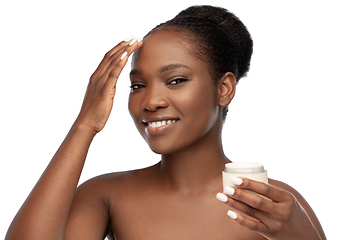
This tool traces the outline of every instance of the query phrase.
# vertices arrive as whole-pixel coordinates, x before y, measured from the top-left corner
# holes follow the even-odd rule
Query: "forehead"
[[[174,32],[166,30],[159,29],[149,35],[145,38],[142,46],[139,50],[135,52],[132,63],[132,70],[141,71],[158,71],[165,66],[172,65],[180,64],[188,67],[195,70],[204,71],[204,70],[208,71],[207,64],[193,53],[192,52],[192,45],[179,35],[179,32]]]

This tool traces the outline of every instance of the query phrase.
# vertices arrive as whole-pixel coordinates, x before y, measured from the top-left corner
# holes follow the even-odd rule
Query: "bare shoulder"
[[[289,185],[283,182],[272,179],[269,179],[269,184],[276,187],[291,193],[308,213],[309,215],[309,212],[313,212],[310,206],[303,196],[295,189]]]
[[[291,193],[297,200],[302,206],[306,211],[308,214],[313,212],[310,206],[302,195],[295,189],[289,185],[283,182],[272,179],[269,179],[269,184],[276,187]]]
[[[105,194],[114,190],[114,188],[123,190],[128,187],[140,184],[143,180],[148,179],[153,175],[153,170],[155,166],[145,168],[121,172],[117,172],[109,173],[97,176],[88,180],[83,183],[78,187],[78,191],[83,191],[82,190],[91,192],[93,195],[94,193]]]
[[[110,217],[114,215],[114,206],[118,205],[122,206],[122,204],[117,204],[120,202],[124,203],[124,199],[128,199],[129,193],[134,191],[136,188],[144,178],[150,178],[146,176],[151,174],[152,168],[150,167],[145,169],[122,172],[111,173],[98,176],[88,180],[80,185],[76,190],[75,194],[69,214],[65,234],[65,239],[104,239],[107,235],[109,239],[113,239]]]
[[[269,179],[269,184],[276,187],[291,193],[301,205],[304,209],[308,215],[312,222],[323,239],[326,239],[325,236],[324,232],[318,219],[315,213],[309,204],[303,196],[295,189],[289,185],[283,182],[271,179]]]
[[[296,198],[299,197],[303,198],[299,192],[295,189],[289,185],[283,182],[277,180],[271,179],[269,179],[269,184],[276,187],[292,193]]]
[[[79,199],[93,200],[103,204],[108,211],[111,207],[111,202],[117,202],[122,199],[126,196],[125,200],[130,198],[128,197],[137,191],[135,189],[142,189],[145,182],[148,189],[152,185],[156,178],[155,176],[157,172],[157,164],[146,168],[121,172],[117,172],[109,173],[97,176],[86,181],[80,185],[77,189],[75,197]]]

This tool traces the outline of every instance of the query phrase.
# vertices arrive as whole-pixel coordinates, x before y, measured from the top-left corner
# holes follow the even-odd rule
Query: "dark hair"
[[[155,27],[149,34],[159,29],[159,28],[171,31],[180,32],[179,37],[183,38],[187,41],[192,43],[191,52],[209,64],[209,70],[215,84],[227,72],[232,72],[235,76],[237,82],[246,75],[249,69],[253,46],[252,39],[245,25],[233,14],[224,8],[209,6],[192,6],[187,9],[182,11],[174,18]],[[226,106],[223,113],[223,121],[228,110]]]

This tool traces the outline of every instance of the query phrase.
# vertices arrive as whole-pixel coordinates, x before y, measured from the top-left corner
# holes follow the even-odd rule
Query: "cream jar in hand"
[[[234,186],[231,181],[232,176],[233,177],[243,177],[268,184],[268,181],[267,172],[262,164],[254,162],[232,162],[234,163],[229,163],[225,164],[225,169],[222,173],[223,181],[223,189],[227,186]]]

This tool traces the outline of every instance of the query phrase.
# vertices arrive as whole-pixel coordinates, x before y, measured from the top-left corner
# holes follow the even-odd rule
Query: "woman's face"
[[[134,56],[130,77],[132,90],[129,96],[129,111],[140,133],[154,152],[161,154],[170,154],[207,141],[211,138],[218,138],[221,123],[218,104],[215,96],[213,83],[206,63],[190,53],[190,44],[179,38],[173,32],[160,29],[146,37],[142,46]]]

